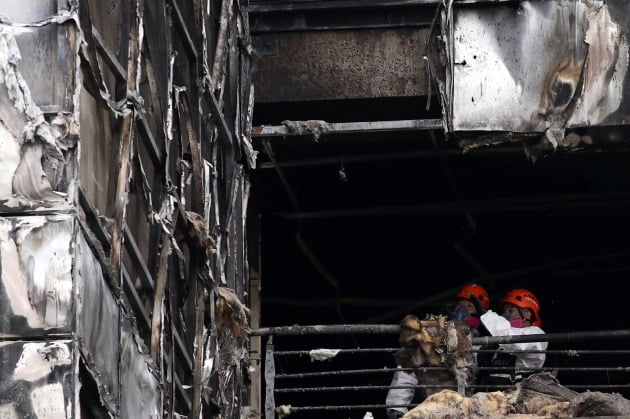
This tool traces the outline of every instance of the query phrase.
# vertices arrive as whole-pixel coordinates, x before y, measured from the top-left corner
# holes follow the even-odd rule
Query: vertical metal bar
[[[261,364],[261,337],[250,337],[250,349],[249,356],[250,362],[254,367],[252,374],[250,393],[250,405],[253,410],[257,412],[261,412],[261,374],[260,370]],[[256,277],[252,276],[250,279],[249,296],[250,294],[251,326],[258,327],[260,323],[260,280],[256,271]]]
[[[205,287],[201,279],[197,278],[195,282],[196,284],[196,290],[197,304],[195,324],[196,329],[195,334],[194,348],[193,381],[193,396],[191,414],[191,418],[195,419],[199,418],[201,413],[202,379],[204,348],[205,348],[203,336],[204,336],[205,300]]]
[[[187,146],[191,155],[192,173],[192,185],[191,210],[199,214],[203,214],[204,209],[203,194],[203,172],[201,152],[197,136],[192,119],[189,104],[188,95],[182,92],[178,96],[176,102],[177,107],[180,137],[183,146]]]
[[[121,269],[123,232],[128,192],[128,185],[129,163],[131,156],[131,144],[133,140],[135,111],[128,110],[122,122],[121,135],[119,150],[119,163],[114,206],[112,237],[112,245],[110,259],[115,278],[114,282],[118,293],[121,288]],[[139,81],[138,76],[140,72],[139,60],[141,53],[143,8],[144,3],[138,0],[131,0],[131,11],[132,15],[131,28],[129,36],[130,40],[128,54],[127,79],[127,93],[137,95],[139,91]]]
[[[228,26],[231,20],[232,8],[233,0],[223,0],[221,10],[218,33],[212,69],[210,76],[209,87],[209,94],[213,96],[216,89],[221,75],[220,73],[224,54],[226,47]]]
[[[163,301],[168,269],[168,259],[170,252],[171,239],[167,234],[163,234],[158,268],[158,272],[156,278],[156,286],[154,292],[153,306],[151,322],[151,344],[150,346],[151,354],[157,364],[161,366],[160,359],[160,344],[162,336]]]
[[[274,336],[269,336],[266,346],[265,365],[265,382],[266,386],[265,401],[265,419],[275,419],[275,398],[274,394],[275,372],[274,348],[272,340]]]

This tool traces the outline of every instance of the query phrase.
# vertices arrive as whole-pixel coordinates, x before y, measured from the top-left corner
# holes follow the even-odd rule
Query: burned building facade
[[[251,51],[247,19],[238,2],[190,1],[29,1],[7,2],[0,6],[0,121],[0,238],[1,416],[9,418],[68,418],[236,417],[249,402],[246,388],[248,355],[243,337],[247,324],[245,304],[249,295],[245,243],[245,214],[249,188],[247,173],[254,159],[248,136],[252,110],[250,74]],[[227,316],[230,322],[217,322],[217,316]]]

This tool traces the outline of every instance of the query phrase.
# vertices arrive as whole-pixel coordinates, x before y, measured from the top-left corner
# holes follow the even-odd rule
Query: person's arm
[[[542,368],[546,359],[546,353],[529,352],[531,353],[522,353],[516,354],[517,358],[517,365],[516,363],[517,370],[529,370]],[[513,344],[513,345],[520,350],[539,351],[547,350],[548,342],[529,342],[531,343]],[[545,332],[537,326],[530,326],[521,329],[524,335],[544,334]],[[505,349],[509,351],[509,348]]]
[[[519,328],[512,327],[509,321],[503,317],[492,311],[489,311],[484,314],[480,318],[483,324],[492,336],[513,336],[539,334],[544,334],[543,330],[535,326]],[[527,342],[525,343],[514,343],[502,344],[501,347],[508,351],[537,350],[544,350],[547,346],[547,342]]]
[[[515,328],[511,326],[509,321],[491,310],[481,316],[481,321],[492,336],[516,336],[521,335],[544,334],[543,330],[535,326],[520,328]],[[520,361],[518,366],[530,368],[542,368],[546,357],[544,353],[520,353],[516,356]],[[537,351],[546,350],[548,342],[526,342],[524,343],[517,343],[501,344],[500,347],[507,351]]]
[[[481,316],[480,315],[480,320],[486,328],[489,333],[493,336],[504,336],[513,335],[510,330],[516,328],[512,328],[508,320],[491,310],[489,310]]]

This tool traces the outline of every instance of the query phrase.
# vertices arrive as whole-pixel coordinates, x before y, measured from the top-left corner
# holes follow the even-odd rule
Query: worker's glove
[[[487,311],[483,306],[479,300],[475,295],[471,295],[469,299],[473,304],[475,307],[476,313],[473,314],[478,317],[479,317],[487,312]]]

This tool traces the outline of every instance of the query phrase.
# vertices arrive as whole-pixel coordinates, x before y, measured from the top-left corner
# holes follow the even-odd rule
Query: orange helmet
[[[465,285],[456,295],[455,298],[469,299],[473,296],[475,296],[486,310],[489,308],[490,304],[489,296],[487,291],[481,286],[476,284]]]
[[[535,318],[532,322],[532,325],[542,327],[542,321],[540,315],[540,304],[536,296],[531,291],[524,289],[515,289],[508,292],[498,304],[501,306],[506,303],[512,304],[522,309],[530,309],[533,313]]]

